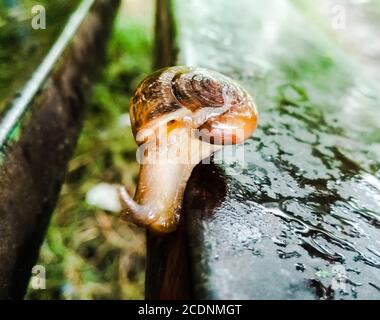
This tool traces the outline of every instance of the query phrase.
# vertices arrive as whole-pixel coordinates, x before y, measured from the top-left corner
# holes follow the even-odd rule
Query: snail
[[[257,113],[255,105],[249,94],[239,85],[231,79],[219,73],[201,68],[182,66],[176,66],[159,70],[144,79],[139,85],[130,103],[130,114],[132,130],[138,146],[138,155],[141,164],[135,194],[133,200],[124,187],[120,187],[119,192],[124,208],[122,214],[125,219],[146,227],[157,233],[168,233],[176,230],[180,219],[181,206],[186,185],[193,169],[198,163],[226,145],[239,144],[251,136],[257,125]]]

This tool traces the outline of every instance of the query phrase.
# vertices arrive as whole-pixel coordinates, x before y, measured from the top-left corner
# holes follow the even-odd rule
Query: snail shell
[[[239,143],[249,137],[255,129],[257,124],[257,111],[252,99],[243,88],[231,79],[219,73],[205,69],[182,66],[177,66],[159,70],[143,80],[137,89],[131,102],[130,111],[132,129],[138,144],[142,143],[146,138],[145,134],[137,135],[141,129],[151,129],[150,132],[154,131],[164,123],[187,120],[193,128],[198,128],[203,132],[214,132],[210,142],[217,141],[222,144]],[[243,135],[239,138],[235,134],[239,128],[244,130]]]
[[[125,208],[124,213],[126,219],[148,227],[152,230],[159,233],[167,233],[175,230],[179,221],[183,196],[186,184],[195,165],[202,160],[225,145],[239,143],[250,137],[257,124],[257,112],[251,96],[238,84],[229,78],[219,73],[205,69],[182,66],[176,66],[156,71],[141,82],[131,100],[130,111],[131,125],[138,146],[147,146],[148,153],[154,150],[160,153],[168,153],[169,147],[176,147],[176,151],[165,163],[142,163],[134,199],[131,198],[125,189],[121,188],[120,192]],[[191,153],[196,162],[182,162]],[[161,128],[165,128],[164,133],[156,134]]]

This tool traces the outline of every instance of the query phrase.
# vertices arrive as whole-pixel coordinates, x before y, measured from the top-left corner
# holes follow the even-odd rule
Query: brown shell
[[[233,80],[219,73],[205,69],[183,66],[176,66],[159,70],[144,79],[137,88],[134,96],[131,100],[130,113],[132,128],[135,137],[141,129],[155,129],[164,123],[174,120],[191,119],[192,125],[195,128],[217,128],[221,121],[229,121],[233,118],[233,126],[248,122],[249,136],[256,126],[257,118],[256,108],[251,97]]]

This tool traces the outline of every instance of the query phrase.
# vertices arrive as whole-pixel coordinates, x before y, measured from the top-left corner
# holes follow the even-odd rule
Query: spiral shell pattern
[[[228,124],[233,128],[248,124],[246,135],[252,133],[256,126],[257,114],[255,106],[249,94],[231,79],[219,73],[205,69],[182,66],[176,66],[163,69],[157,71],[143,80],[138,87],[131,101],[130,110],[132,127],[135,137],[138,131],[145,128],[155,128],[163,123],[184,118],[192,119],[193,128],[205,128],[216,131],[228,129]],[[234,143],[240,142],[235,139]]]

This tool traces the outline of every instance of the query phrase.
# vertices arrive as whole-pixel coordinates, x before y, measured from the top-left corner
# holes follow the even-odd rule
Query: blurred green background
[[[114,213],[89,205],[85,195],[95,186],[101,183],[122,183],[133,193],[138,167],[135,160],[135,144],[128,121],[128,104],[134,89],[140,80],[151,71],[154,12],[154,0],[124,0],[121,5],[109,43],[106,64],[94,88],[92,102],[88,109],[82,133],[75,154],[70,163],[66,180],[43,245],[41,249],[38,264],[46,267],[46,290],[35,290],[29,287],[27,299],[142,299],[144,295],[145,239],[144,230],[123,221]]]

